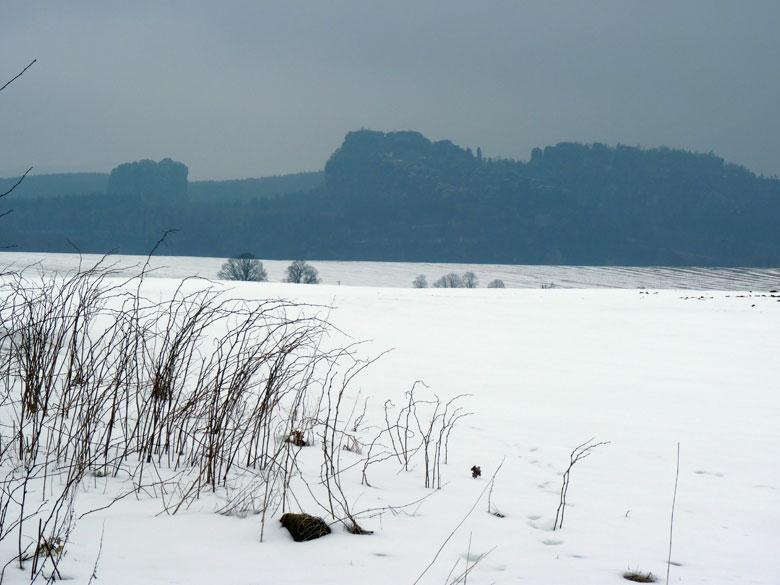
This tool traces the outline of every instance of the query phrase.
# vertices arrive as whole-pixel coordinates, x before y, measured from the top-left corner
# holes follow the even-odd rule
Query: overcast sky
[[[33,164],[38,172],[77,170],[107,171],[122,161],[170,156],[189,165],[192,178],[231,178],[320,169],[348,131],[364,127],[384,130],[416,129],[435,139],[448,138],[464,146],[481,146],[486,155],[527,159],[531,148],[566,140],[649,146],[666,145],[716,153],[764,174],[780,174],[780,0],[395,0],[386,3],[369,0],[194,0],[72,1],[0,0],[0,79],[7,79],[34,57],[40,62],[0,96],[0,174],[7,175]]]

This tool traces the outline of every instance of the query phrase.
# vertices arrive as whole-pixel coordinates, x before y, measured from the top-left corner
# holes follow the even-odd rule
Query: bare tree
[[[450,273],[443,276],[433,283],[434,288],[464,288],[463,280],[461,276],[455,273]]]
[[[313,284],[319,284],[320,280],[318,272],[315,268],[304,261],[300,260],[296,260],[287,267],[287,275],[286,282],[292,283]]]
[[[495,279],[488,283],[487,288],[505,288],[505,283],[500,279]]]
[[[234,258],[231,258],[223,264],[218,274],[218,278],[223,280],[246,281],[264,282],[268,280],[266,271],[262,263],[256,259],[254,255],[249,253],[244,253]]]
[[[468,271],[463,274],[462,279],[464,289],[465,288],[476,288],[480,285],[477,277],[474,272]]]
[[[427,288],[428,284],[426,276],[421,274],[414,279],[412,283],[413,288]]]

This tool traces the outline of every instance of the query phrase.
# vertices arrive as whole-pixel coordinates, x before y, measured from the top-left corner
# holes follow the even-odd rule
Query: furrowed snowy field
[[[227,497],[224,490],[204,495],[174,515],[166,512],[164,490],[139,490],[99,511],[134,485],[121,477],[86,477],[75,499],[76,514],[96,510],[77,521],[60,565],[63,578],[88,584],[97,560],[96,583],[209,585],[417,583],[451,583],[478,560],[467,576],[468,583],[597,584],[625,582],[622,573],[635,569],[665,578],[677,443],[681,451],[670,583],[777,584],[780,573],[780,441],[778,375],[780,297],[769,293],[772,274],[761,273],[764,292],[654,290],[534,289],[398,289],[419,272],[434,277],[447,270],[407,265],[391,285],[363,286],[264,284],[216,284],[227,298],[285,299],[309,305],[302,311],[328,319],[338,330],[324,337],[322,348],[358,341],[357,354],[368,359],[389,351],[355,378],[345,395],[344,418],[368,405],[360,425],[361,455],[341,449],[342,483],[353,511],[371,535],[351,535],[338,523],[328,537],[297,544],[278,523],[279,511],[268,521],[261,544],[259,515],[240,517],[215,514]],[[418,451],[406,472],[393,456],[370,465],[368,486],[361,483],[361,469],[370,439],[385,423],[385,400],[400,406],[416,380],[418,400],[468,395],[457,402],[472,414],[458,421],[450,437],[447,464],[441,466],[441,489],[424,488],[424,460]],[[573,467],[563,529],[552,531],[564,471],[572,449],[590,438],[609,442]],[[315,433],[312,446],[299,448],[300,474],[314,484],[320,479],[322,449]],[[143,297],[166,302],[181,284],[179,278],[150,278],[143,285]],[[290,507],[323,516],[308,490],[294,478]],[[9,564],[2,583],[29,583],[29,562],[24,572]],[[16,536],[0,545],[4,564],[15,554]],[[492,508],[504,517],[488,513],[488,487],[502,460],[491,493]],[[22,536],[35,542],[37,525],[29,521]],[[202,281],[188,281],[183,290],[194,291],[207,285]],[[512,268],[503,273],[483,274],[511,281]],[[480,465],[483,477],[473,480],[469,468]],[[27,495],[31,501],[44,497],[40,490]],[[316,263],[331,283],[325,264]],[[343,265],[343,284],[351,282]]]
[[[484,286],[493,279],[502,279],[507,287],[534,288],[551,285],[564,288],[634,288],[710,290],[766,290],[780,287],[780,268],[733,268],[611,267],[521,265],[459,264],[391,262],[329,261],[314,261],[310,263],[317,268],[324,284],[381,287],[410,287],[414,278],[421,274],[426,275],[430,284],[445,273],[473,271]],[[82,257],[72,254],[0,252],[0,266],[18,269],[38,270],[61,273],[76,270],[80,264],[91,265],[100,259],[99,255],[87,254]],[[151,277],[185,278],[196,276],[213,279],[216,275],[225,259],[203,257],[155,256],[149,260]],[[147,260],[144,256],[112,255],[107,260],[120,274],[135,275]],[[270,282],[283,282],[288,260],[263,260]]]

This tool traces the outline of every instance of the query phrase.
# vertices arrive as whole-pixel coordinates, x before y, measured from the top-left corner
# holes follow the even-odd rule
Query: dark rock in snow
[[[280,520],[281,524],[287,529],[295,541],[298,542],[313,540],[331,533],[331,531],[329,527],[322,518],[303,513],[298,514],[294,513],[285,513]]]

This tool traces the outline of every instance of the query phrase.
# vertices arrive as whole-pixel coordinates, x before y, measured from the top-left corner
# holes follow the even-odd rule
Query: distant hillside
[[[433,142],[416,132],[387,133],[364,131],[350,133],[326,165],[327,195],[332,202],[342,201],[348,219],[341,230],[366,253],[377,256],[403,254],[407,259],[560,264],[780,265],[780,237],[776,228],[780,219],[780,180],[762,178],[717,156],[662,148],[646,150],[634,147],[564,143],[531,152],[530,161],[486,160],[447,141]]]
[[[284,194],[308,191],[320,186],[324,181],[324,172],[317,171],[265,177],[230,180],[189,181],[188,186],[189,198],[195,202],[233,201],[270,197]],[[42,198],[106,194],[109,190],[109,174],[101,173],[62,173],[58,174],[32,175],[27,177],[14,192],[15,199]],[[17,182],[18,177],[12,178],[0,178],[0,193],[5,192]]]
[[[60,174],[30,175],[24,180],[14,192],[13,197],[19,199],[53,197],[72,195],[85,195],[104,194],[107,190],[109,175],[104,173],[62,173]],[[17,182],[19,177],[13,178],[0,178],[0,193],[7,191]]]
[[[322,185],[324,181],[324,172],[305,172],[293,174],[235,180],[209,181],[198,181],[190,182],[188,188],[190,200],[194,202],[209,202],[229,200],[250,200],[254,198],[265,198],[290,193],[295,193],[309,191]]]
[[[364,130],[350,133],[327,163],[324,172],[263,180],[190,183],[188,199],[151,201],[130,197],[87,196],[46,201],[45,207],[32,200],[17,199],[13,219],[6,222],[0,244],[10,243],[28,250],[67,250],[71,239],[84,251],[147,252],[166,229],[177,228],[164,253],[219,256],[253,252],[257,257],[581,265],[780,266],[780,181],[757,176],[712,154],[698,154],[678,150],[564,143],[533,151],[528,162],[487,158],[447,141],[432,142],[417,132],[379,132]]]

